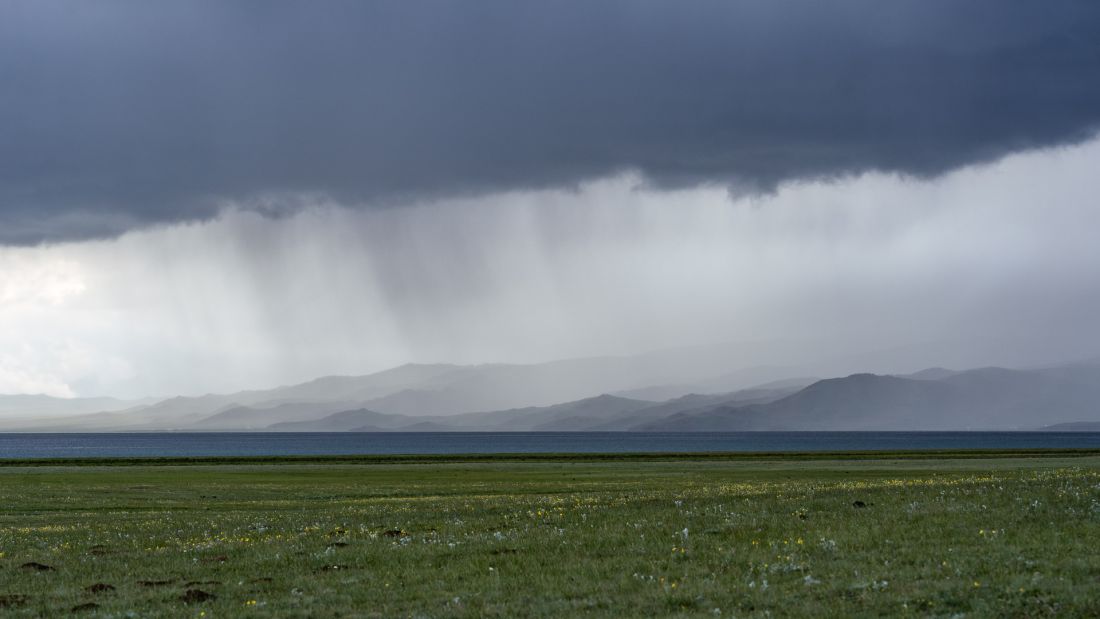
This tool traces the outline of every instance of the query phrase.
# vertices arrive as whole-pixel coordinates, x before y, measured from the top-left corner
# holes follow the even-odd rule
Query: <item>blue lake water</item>
[[[1100,448],[1100,432],[745,432],[714,433],[644,433],[586,432],[582,433],[222,433],[0,434],[0,458],[140,457],[411,454],[528,453],[551,452],[594,453],[653,452],[748,452],[959,449],[1047,448]]]

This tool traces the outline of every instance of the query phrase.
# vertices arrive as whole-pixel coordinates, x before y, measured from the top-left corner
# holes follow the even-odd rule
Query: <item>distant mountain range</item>
[[[911,377],[859,374],[816,382],[793,394],[770,402],[746,405],[719,405],[703,410],[686,411],[637,427],[641,431],[771,431],[804,430],[1024,430],[1059,423],[1100,420],[1100,364],[1081,364],[1030,371],[988,368],[957,372],[923,372]]]
[[[737,371],[715,372],[714,359],[675,362],[650,356],[582,359],[530,365],[408,365],[365,376],[332,376],[274,389],[159,400],[63,399],[40,396],[0,396],[0,431],[81,432],[104,431],[438,432],[449,431],[635,431],[920,430],[1016,430],[1089,431],[1100,427],[1100,361],[1034,369],[986,368],[958,371],[935,367],[905,375],[863,373],[827,379],[802,378],[804,369],[762,365]]]
[[[0,395],[0,418],[20,417],[27,419],[77,415],[88,413],[118,411],[155,403],[156,399],[130,400],[123,400],[107,397],[83,398],[61,398],[44,395]]]

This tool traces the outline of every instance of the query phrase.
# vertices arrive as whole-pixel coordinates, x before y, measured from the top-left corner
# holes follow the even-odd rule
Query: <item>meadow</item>
[[[705,457],[381,458],[316,460],[184,462],[8,462],[0,466],[0,613],[5,616],[186,617],[497,617],[625,616],[741,617],[964,616],[985,617],[1100,616],[1100,453],[1036,453],[1025,454],[854,455]]]

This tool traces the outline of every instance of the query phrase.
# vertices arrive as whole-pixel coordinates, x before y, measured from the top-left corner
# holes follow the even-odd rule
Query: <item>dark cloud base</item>
[[[151,223],[209,217],[220,200],[316,191],[346,203],[388,202],[450,194],[563,185],[627,169],[638,170],[659,186],[718,181],[743,190],[767,190],[783,180],[879,169],[927,176],[1024,148],[1072,142],[1092,135],[1100,116],[1100,4],[1092,2],[935,1],[747,2],[433,2],[193,2],[168,3],[122,2],[7,2],[0,10],[0,112],[0,243],[26,243],[104,236]]]

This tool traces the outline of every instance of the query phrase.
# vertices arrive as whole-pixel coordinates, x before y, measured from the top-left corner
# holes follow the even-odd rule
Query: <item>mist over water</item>
[[[1029,152],[928,180],[878,174],[784,184],[772,195],[739,196],[715,185],[668,191],[648,186],[640,176],[624,174],[566,189],[510,192],[435,201],[402,208],[357,208],[318,196],[273,196],[263,203],[227,203],[217,219],[131,232],[116,239],[0,250],[0,392],[135,396],[227,391],[295,382],[326,374],[361,374],[408,362],[528,362],[730,342],[753,342],[753,363],[812,364],[818,371],[898,371],[930,365],[1039,364],[1097,355],[1100,337],[1093,324],[1100,307],[1100,250],[1093,237],[1100,220],[1093,198],[1100,193],[1100,140],[1078,146]],[[277,214],[287,200],[307,207]]]

